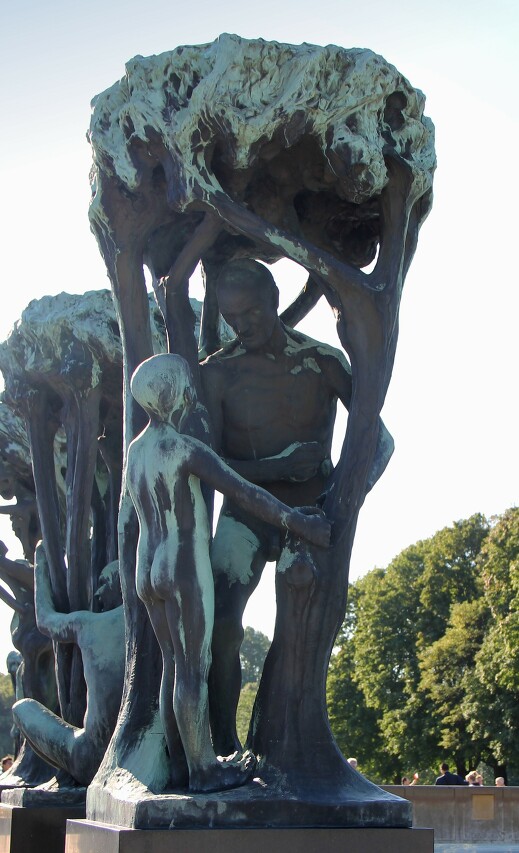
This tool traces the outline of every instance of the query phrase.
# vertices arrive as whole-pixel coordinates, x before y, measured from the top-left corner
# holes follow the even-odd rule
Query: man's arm
[[[241,476],[252,482],[259,483],[269,483],[282,481],[303,482],[315,477],[323,462],[323,448],[319,442],[293,442],[282,452],[273,456],[250,460],[237,460],[228,458],[225,460],[230,467]]]
[[[33,569],[27,561],[23,560],[11,561],[6,555],[8,550],[3,541],[0,541],[0,573],[2,573],[8,578],[10,578],[18,582],[28,590],[34,589],[34,576]]]
[[[35,552],[35,605],[36,619],[39,630],[45,635],[58,642],[76,642],[79,626],[77,618],[78,614],[64,614],[56,612],[53,601],[49,569],[43,545],[40,541]]]
[[[331,392],[337,396],[348,411],[351,401],[353,384],[351,368],[345,356],[340,350],[328,346],[325,352],[324,347],[318,347],[317,352],[321,349],[319,361],[319,365],[327,382]]]
[[[187,464],[189,471],[208,484],[236,502],[247,512],[281,529],[286,529],[313,544],[326,548],[330,541],[331,525],[319,515],[306,515],[289,507],[258,486],[248,482],[235,472],[212,451],[195,439],[190,442],[192,451]]]
[[[216,363],[210,361],[201,365],[200,373],[203,395],[203,400],[207,409],[211,428],[212,440],[212,445],[217,453],[221,449],[223,429],[223,391],[225,378],[222,372]]]
[[[322,360],[325,373],[332,389],[348,411],[350,406],[352,393],[352,376],[350,366],[341,352],[337,350],[325,356]],[[380,417],[378,417],[379,429],[376,449],[367,485],[369,492],[382,475],[394,451],[394,440]]]

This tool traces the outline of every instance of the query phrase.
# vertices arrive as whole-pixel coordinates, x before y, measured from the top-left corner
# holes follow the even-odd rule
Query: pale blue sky
[[[518,191],[517,138],[519,8],[516,2],[364,2],[271,2],[176,3],[154,2],[21,2],[2,5],[0,24],[0,99],[2,114],[0,141],[3,297],[0,315],[0,340],[4,337],[29,300],[44,294],[108,287],[104,268],[87,222],[89,149],[85,140],[91,98],[124,75],[124,62],[134,55],[159,53],[177,46],[211,41],[226,30],[246,37],[372,48],[398,67],[427,97],[426,111],[436,124],[438,161],[433,211],[423,228],[403,297],[399,351],[383,416],[398,445],[388,471],[362,509],[352,563],[353,577],[390,561],[403,547],[472,512],[498,513],[519,500],[517,371],[519,298],[515,259]],[[247,616],[247,622],[270,633],[274,610],[272,588]],[[0,607],[0,669],[9,646],[8,613]],[[317,331],[313,319],[310,333],[332,339],[329,320]],[[7,524],[0,521],[0,537],[11,543]],[[289,277],[284,270],[275,272],[282,290]]]

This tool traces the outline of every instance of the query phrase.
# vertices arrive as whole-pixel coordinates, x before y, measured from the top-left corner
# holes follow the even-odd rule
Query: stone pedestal
[[[63,853],[65,846],[65,836],[67,819],[79,819],[84,817],[85,811],[84,807],[64,807],[26,808],[1,803],[0,808],[0,853]]]
[[[154,794],[128,774],[118,778],[118,787],[101,786],[95,778],[87,791],[87,816],[97,823],[142,830],[262,829],[343,828],[383,829],[389,827],[402,829],[411,828],[413,821],[412,806],[407,800],[382,790],[349,768],[353,777],[349,785],[329,786],[332,790],[325,790],[317,785],[311,791],[308,783],[305,790],[290,789],[278,780],[268,783],[258,776],[245,786],[214,793],[172,793]]]
[[[40,786],[35,788],[13,788],[5,790],[1,793],[1,804],[16,807],[50,809],[50,810],[75,808],[78,812],[80,817],[84,817],[86,812],[86,787],[75,787],[65,788]]]
[[[434,847],[433,831],[428,829],[364,829],[360,828],[248,829],[133,830],[84,820],[69,820],[67,826],[65,853],[161,853],[266,853],[336,853],[341,850],[350,853],[433,853]]]

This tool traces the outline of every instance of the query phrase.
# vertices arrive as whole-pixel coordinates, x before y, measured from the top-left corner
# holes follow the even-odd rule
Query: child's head
[[[100,574],[97,589],[94,596],[101,611],[107,611],[117,608],[122,602],[122,594],[120,582],[119,565],[119,561],[115,560],[104,567]]]
[[[187,405],[195,399],[195,391],[189,366],[185,359],[178,355],[172,354],[159,354],[151,357],[140,364],[133,374],[130,385],[132,394],[135,399],[149,415],[157,417],[163,421],[169,421],[174,413],[183,411]]]

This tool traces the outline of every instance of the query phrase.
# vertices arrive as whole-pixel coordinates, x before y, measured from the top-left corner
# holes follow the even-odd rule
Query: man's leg
[[[54,766],[66,771],[77,781],[84,785],[90,784],[102,757],[91,753],[95,752],[93,743],[81,762],[76,761],[76,753],[84,738],[84,730],[76,728],[58,717],[34,699],[22,699],[13,706],[13,716],[19,729],[25,736],[36,754]]]
[[[243,637],[242,616],[249,598],[257,586],[267,559],[267,536],[255,533],[242,523],[229,514],[221,514],[211,551],[211,559],[215,583],[215,616],[212,645],[212,664],[209,676],[209,694],[212,736],[215,751],[219,755],[226,756],[242,749],[236,730],[236,715],[241,687],[241,669],[239,653]]]

